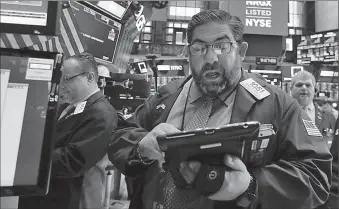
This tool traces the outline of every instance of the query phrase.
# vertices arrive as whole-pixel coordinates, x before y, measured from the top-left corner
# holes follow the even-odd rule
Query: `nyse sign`
[[[288,36],[288,1],[232,1],[230,0],[225,3],[221,2],[219,4],[221,9],[229,12],[233,15],[239,17],[241,21],[245,24],[245,34],[275,35],[278,36]]]
[[[246,26],[262,27],[266,27],[271,28],[272,26],[272,22],[271,18],[272,12],[272,5],[271,1],[246,1],[246,8],[245,12],[246,14],[246,18],[245,22]]]

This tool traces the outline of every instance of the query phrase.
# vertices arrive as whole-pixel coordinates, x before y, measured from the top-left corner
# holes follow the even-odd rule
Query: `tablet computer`
[[[173,177],[177,176],[181,176],[179,172],[180,163],[183,161],[198,161],[204,163],[220,165],[224,165],[223,158],[226,153],[237,156],[242,159],[245,164],[250,167],[261,166],[267,163],[269,161],[265,157],[265,152],[270,142],[270,138],[275,135],[272,125],[262,124],[256,121],[249,121],[251,122],[236,123],[217,128],[209,128],[192,131],[187,131],[176,133],[158,136],[157,139],[160,149],[165,153],[165,162],[164,167],[168,167]]]
[[[157,139],[161,151],[166,152],[172,149],[184,149],[188,152],[184,154],[190,156],[197,154],[205,154],[218,152],[218,150],[232,154],[242,157],[244,156],[245,147],[243,145],[246,140],[256,139],[259,133],[260,127],[260,123],[253,121],[254,122],[236,123],[227,125],[222,127],[214,128],[199,129],[192,131],[186,131],[165,135],[158,136]],[[182,160],[188,160],[187,158]]]

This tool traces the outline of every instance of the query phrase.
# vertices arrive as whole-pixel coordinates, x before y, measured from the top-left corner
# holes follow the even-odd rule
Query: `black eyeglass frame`
[[[64,76],[62,76],[62,81],[64,81],[68,82],[79,76],[83,75],[89,72],[84,72],[70,77]]]
[[[237,43],[229,41],[223,41],[221,42],[214,43],[212,44],[200,43],[196,43],[188,44],[188,46],[192,55],[196,56],[200,56],[205,55],[207,54],[209,46],[210,47],[212,47],[213,51],[218,55],[224,55],[230,53],[232,49],[232,46]],[[224,53],[220,52],[221,53],[216,52],[214,48],[214,45],[218,44],[222,44],[223,43],[228,43],[230,44],[229,51]],[[196,54],[192,53],[191,46],[195,44],[202,45],[206,47],[206,51],[205,52],[200,54]]]

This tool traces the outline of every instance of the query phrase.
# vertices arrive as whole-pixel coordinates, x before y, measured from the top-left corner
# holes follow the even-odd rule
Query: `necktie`
[[[164,199],[164,209],[184,209],[193,208],[197,209],[200,208],[204,208],[204,204],[200,201],[208,201],[200,198],[203,197],[194,190],[192,189],[182,189],[176,187],[172,178],[169,172],[167,172],[164,178],[165,178]],[[197,110],[194,115],[187,123],[184,130],[195,130],[199,128],[205,128],[211,112],[214,99],[210,97],[206,97],[203,104]],[[195,205],[189,204],[193,201],[200,204],[193,204]],[[192,205],[192,207],[188,206]]]
[[[212,97],[206,97],[204,102],[200,108],[198,109],[194,115],[188,122],[184,129],[185,131],[188,130],[195,130],[199,128],[205,128],[206,125],[209,118],[210,113],[211,113],[213,102],[214,101]]]

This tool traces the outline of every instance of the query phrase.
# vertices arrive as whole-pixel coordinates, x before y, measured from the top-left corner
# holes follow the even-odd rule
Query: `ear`
[[[246,42],[241,42],[243,43],[239,44],[239,48],[238,51],[240,55],[241,59],[241,61],[243,61],[245,57],[248,47],[248,43]]]
[[[93,72],[91,72],[87,74],[87,77],[88,83],[97,82],[95,78],[95,76]]]

